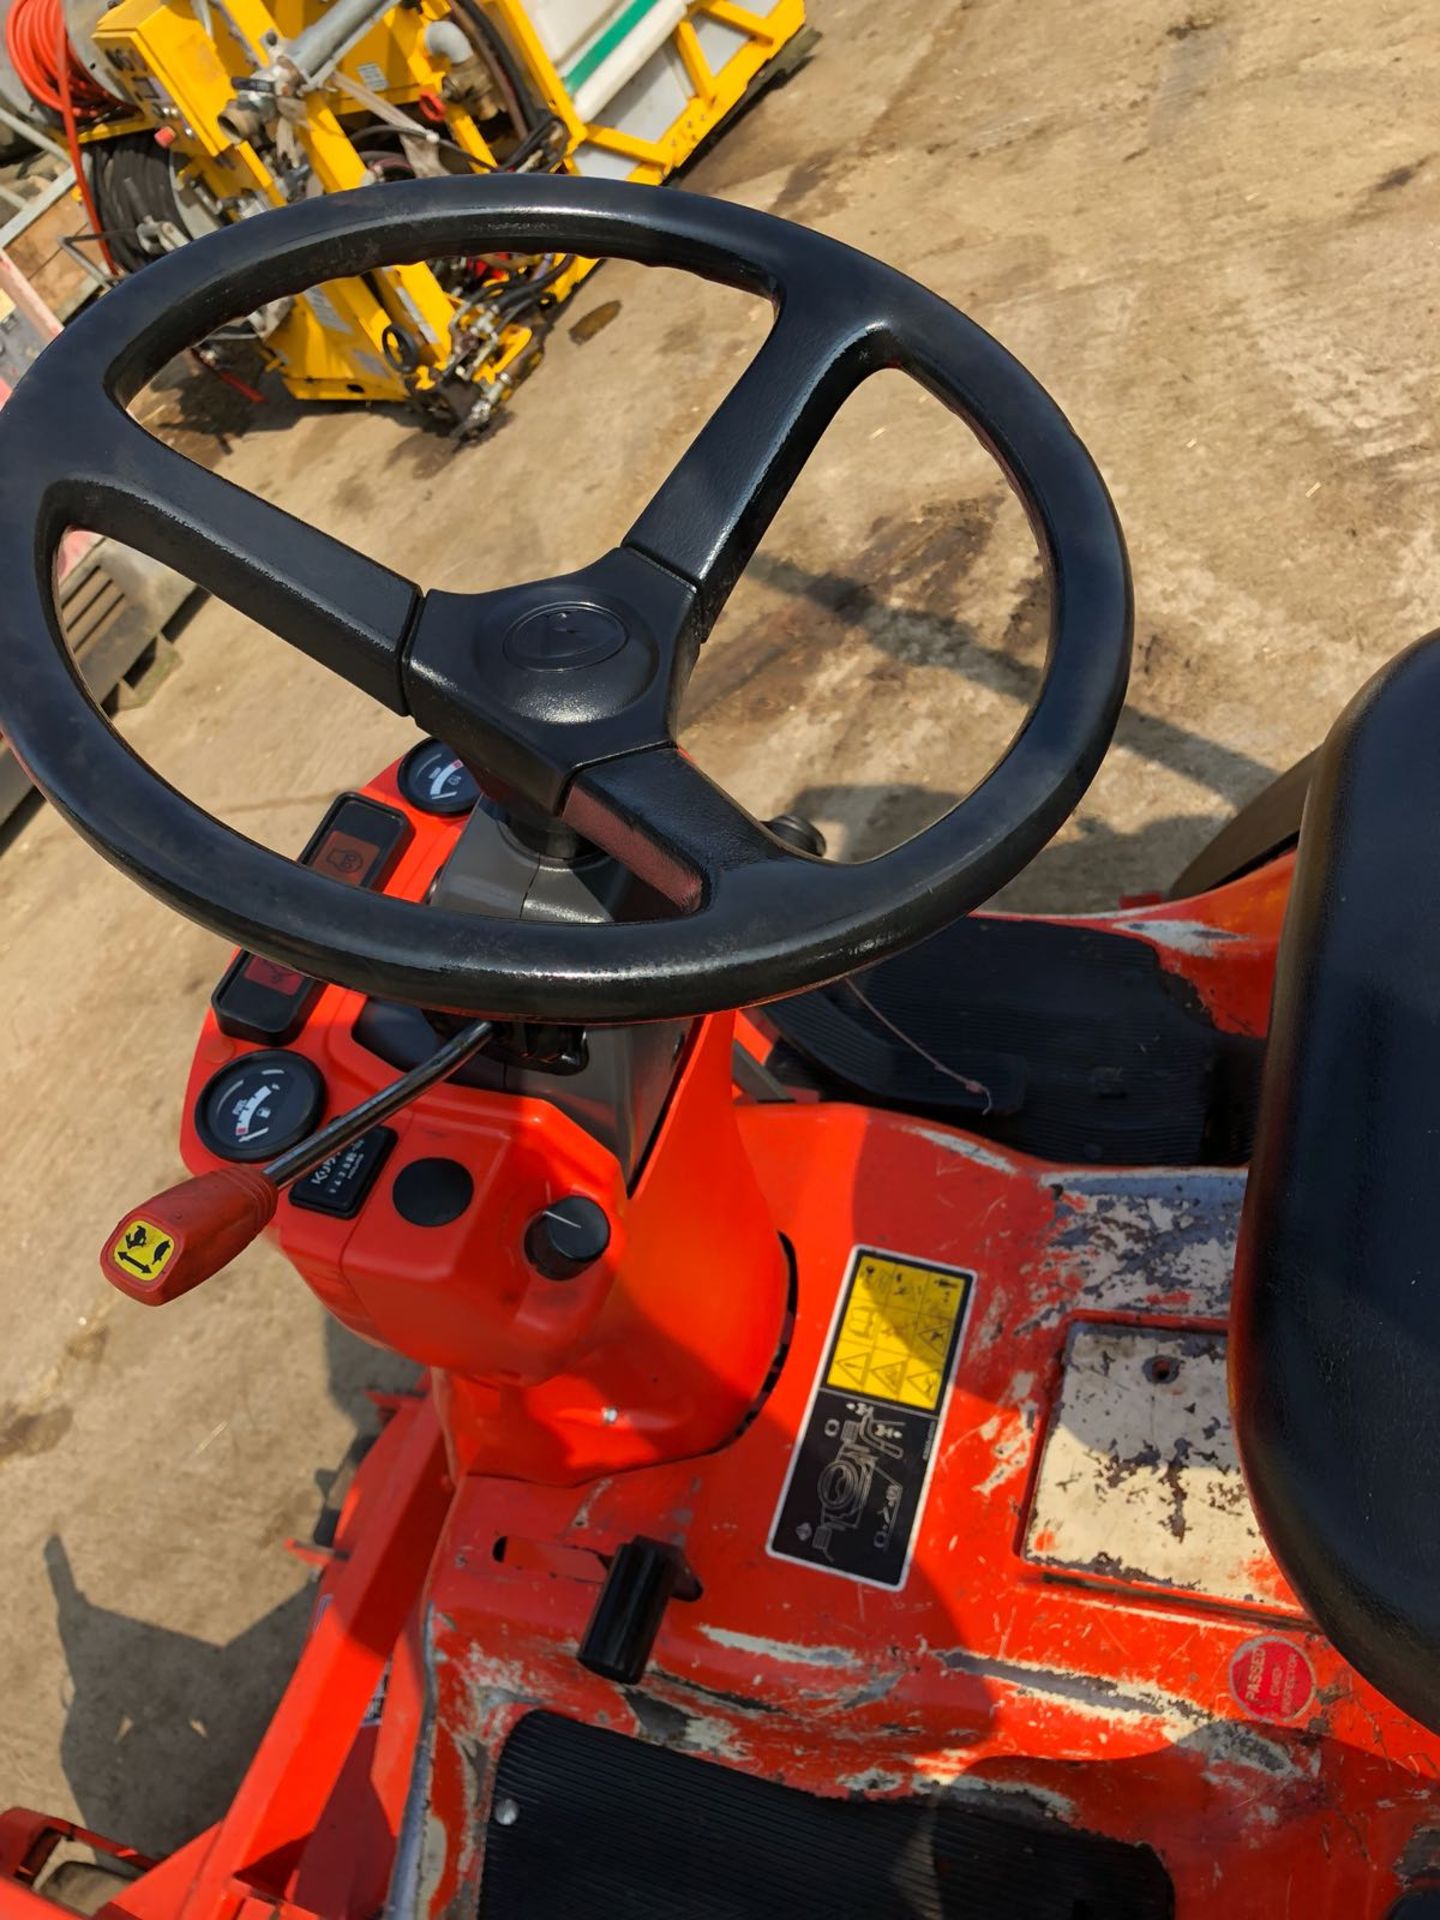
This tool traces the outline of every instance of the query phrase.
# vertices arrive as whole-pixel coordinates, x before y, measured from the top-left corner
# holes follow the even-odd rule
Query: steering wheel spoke
[[[824,303],[819,288],[787,292],[774,326],[757,353],[625,536],[625,542],[693,585],[697,593],[697,628],[706,637],[780,506],[831,421],[856,387],[891,356],[887,332],[847,307]]]
[[[181,573],[398,713],[407,711],[400,674],[403,649],[421,597],[417,586],[355,549],[190,460],[117,410],[97,422],[82,472],[72,471],[63,484],[60,504],[75,522],[123,541]]]
[[[733,876],[757,866],[781,863],[810,868],[825,864],[784,844],[714,782],[679,748],[670,744],[592,765],[577,776],[566,801],[564,819],[575,831],[616,858],[636,876],[685,911],[708,906]]]

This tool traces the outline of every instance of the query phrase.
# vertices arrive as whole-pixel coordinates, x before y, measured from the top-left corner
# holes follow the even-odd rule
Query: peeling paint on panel
[[[989,1808],[999,1806],[1015,1812],[1058,1819],[1069,1825],[1077,1824],[1079,1818],[1074,1801],[1060,1792],[1028,1782],[996,1781],[965,1770],[973,1764],[973,1757],[965,1749],[953,1749],[919,1758],[916,1763],[915,1784],[918,1791],[933,1793],[937,1787],[945,1801],[963,1804],[967,1799],[983,1800]]]
[[[1030,1693],[1055,1698],[1095,1715],[1137,1717],[1165,1723],[1172,1738],[1181,1738],[1193,1728],[1207,1724],[1212,1717],[1191,1702],[1132,1681],[1124,1686],[1107,1678],[995,1659],[960,1648],[936,1651],[936,1657],[945,1669],[999,1682]]]
[[[1216,1718],[1190,1735],[1190,1744],[1207,1753],[1206,1778],[1212,1780],[1227,1767],[1283,1778],[1316,1772],[1319,1756],[1294,1745],[1284,1745],[1259,1733],[1248,1723]]]
[[[716,1716],[689,1712],[672,1702],[635,1688],[628,1687],[622,1690],[639,1729],[646,1739],[679,1751],[744,1764],[748,1756],[733,1727]]]
[[[1273,1580],[1261,1577],[1270,1564],[1245,1488],[1230,1426],[1225,1373],[1226,1342],[1222,1335],[1083,1323],[1070,1330],[1062,1384],[1047,1434],[1026,1537],[1025,1556],[1038,1563],[1243,1603],[1263,1604],[1273,1599]]]
[[[904,1669],[896,1669],[880,1675],[852,1693],[840,1697],[836,1702],[837,1708],[847,1711],[882,1700],[888,1696],[904,1677]]]
[[[596,1503],[604,1497],[612,1483],[612,1478],[607,1476],[596,1480],[588,1489],[582,1503],[575,1513],[572,1525],[577,1530],[583,1530],[588,1527],[591,1514]]]
[[[906,1777],[900,1773],[877,1768],[871,1768],[854,1774],[839,1776],[838,1784],[848,1795],[861,1796],[896,1794],[905,1790],[908,1784]]]
[[[831,1646],[817,1646],[782,1641],[711,1626],[702,1622],[697,1629],[703,1636],[728,1649],[786,1663],[831,1668],[852,1666],[858,1663],[858,1656],[854,1649]]]
[[[1155,946],[1198,957],[1205,957],[1244,937],[1234,930],[1201,922],[1171,920],[1158,917],[1132,920],[1113,920],[1109,924],[1121,932],[1139,935]]]
[[[983,1145],[972,1136],[917,1124],[915,1130],[922,1138],[945,1151],[1001,1173],[1010,1174],[1017,1170],[1017,1163],[996,1150]]]
[[[994,1465],[988,1476],[975,1487],[974,1492],[980,1496],[989,1496],[1011,1480],[1028,1461],[1032,1442],[1031,1422],[1022,1420],[1012,1432],[996,1444],[994,1452]]]
[[[1079,1309],[1120,1314],[1171,1309],[1190,1319],[1226,1319],[1245,1181],[1242,1171],[1158,1171],[1135,1173],[1066,1172],[1045,1178],[1055,1204],[1055,1226],[1043,1255],[1038,1283],[1049,1277],[1054,1294],[1013,1331],[1019,1335],[1060,1322]],[[1044,1301],[1044,1284],[1036,1284],[1036,1298]]]
[[[774,1715],[784,1713],[787,1707],[758,1693],[748,1694],[701,1683],[687,1676],[682,1676],[657,1665],[651,1667],[647,1680],[652,1687],[662,1684],[672,1693],[676,1692],[749,1716]]]

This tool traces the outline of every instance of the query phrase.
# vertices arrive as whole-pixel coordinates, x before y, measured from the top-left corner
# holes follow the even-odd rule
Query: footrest
[[[635,1739],[537,1711],[522,1720],[501,1754],[492,1807],[479,1920],[753,1920],[918,1920],[1171,1920],[1171,1882],[1154,1852],[1045,1820],[933,1799],[887,1802],[821,1798]]]

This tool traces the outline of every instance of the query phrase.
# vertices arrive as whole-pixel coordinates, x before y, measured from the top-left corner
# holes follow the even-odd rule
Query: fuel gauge
[[[324,1082],[317,1068],[303,1056],[286,1050],[255,1051],[223,1068],[209,1079],[197,1100],[194,1118],[199,1138],[210,1151],[227,1160],[239,1162],[266,1162],[314,1131],[324,1107]]]

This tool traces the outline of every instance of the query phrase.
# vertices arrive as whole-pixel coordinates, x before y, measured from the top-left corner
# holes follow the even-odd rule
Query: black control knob
[[[799,815],[787,811],[764,823],[770,832],[785,844],[801,852],[819,858],[825,855],[827,848],[825,836],[811,821]]]
[[[621,1545],[613,1556],[578,1651],[578,1662],[588,1670],[624,1685],[637,1685],[643,1678],[670,1599],[697,1599],[700,1588],[679,1547],[640,1536]]]
[[[530,1221],[525,1233],[524,1250],[529,1263],[549,1279],[560,1281],[572,1279],[604,1254],[610,1239],[610,1224],[604,1210],[588,1197],[573,1195],[557,1200]]]

